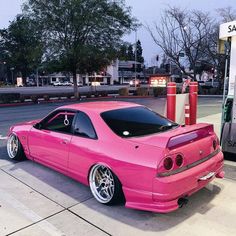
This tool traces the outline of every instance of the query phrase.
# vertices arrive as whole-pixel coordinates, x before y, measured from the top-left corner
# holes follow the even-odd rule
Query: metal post
[[[177,120],[176,119],[176,83],[174,82],[169,82],[167,86],[167,118],[173,121]]]
[[[224,82],[223,95],[222,107],[221,122],[221,135],[222,135],[224,123],[225,112],[224,110],[226,98],[227,97],[226,92],[226,86],[228,86],[228,91],[229,89],[229,79],[227,75],[228,74],[228,70],[229,54],[230,51],[228,47],[225,47],[226,51],[225,49],[226,58],[225,65]],[[230,38],[227,38],[227,43],[229,43]]]
[[[190,112],[190,125],[196,124],[197,118],[197,107],[198,91],[198,83],[196,82],[190,82],[189,89],[189,96]]]
[[[16,69],[12,67],[11,69],[10,67],[11,73],[12,86],[13,84],[14,86],[14,69]]]
[[[36,70],[36,82],[38,88],[39,86],[39,82],[38,71],[38,67]]]
[[[136,65],[137,59],[137,29],[135,32],[135,87],[136,89],[136,85],[137,73],[137,63]]]

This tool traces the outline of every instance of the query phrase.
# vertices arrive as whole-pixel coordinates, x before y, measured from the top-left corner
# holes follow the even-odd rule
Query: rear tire
[[[18,139],[17,135],[13,134],[12,134],[8,137],[7,144],[7,152],[10,159],[17,161],[21,161],[25,159],[25,156],[24,151],[19,139]]]
[[[107,167],[103,165],[98,164],[94,166],[93,166],[89,174],[89,181],[90,189],[95,199],[99,202],[103,204],[109,205],[113,205],[124,201],[124,195],[123,193],[121,184],[119,180],[115,174]]]

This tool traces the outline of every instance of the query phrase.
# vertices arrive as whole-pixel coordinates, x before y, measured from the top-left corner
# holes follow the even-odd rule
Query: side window
[[[70,112],[62,112],[55,114],[55,115],[45,123],[43,127],[44,129],[49,130],[61,132],[66,133],[71,133],[71,130],[72,124],[75,114]]]
[[[74,134],[79,136],[88,138],[95,139],[97,138],[97,136],[95,132],[94,128],[90,119],[85,113],[81,112],[80,111],[77,115],[74,127]]]

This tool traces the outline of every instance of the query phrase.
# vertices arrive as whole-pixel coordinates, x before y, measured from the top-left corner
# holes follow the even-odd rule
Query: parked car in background
[[[58,81],[54,82],[53,81],[53,86],[62,86],[64,84],[62,82]]]
[[[83,85],[84,84],[80,81],[78,81],[77,84],[78,87],[82,87]]]
[[[63,81],[65,82],[62,82],[61,86],[72,86],[74,84],[68,81]]]
[[[209,79],[209,80],[205,82],[204,86],[212,87],[217,88],[219,87],[219,82],[220,81],[216,80]]]
[[[204,86],[205,85],[205,81],[199,81],[201,80],[197,81],[199,86]]]
[[[137,79],[132,79],[129,83],[130,86],[134,86],[139,87],[140,85],[140,81]]]
[[[26,86],[36,86],[36,82],[32,81],[28,81],[26,84]]]
[[[7,146],[8,157],[14,160],[22,160],[26,158],[50,167],[79,181],[89,186],[94,198],[102,204],[113,204],[122,200],[125,201],[126,207],[157,212],[168,212],[176,210],[188,201],[187,197],[201,189],[216,177],[223,178],[223,157],[218,138],[213,129],[213,125],[203,123],[189,126],[181,126],[167,119],[144,106],[132,103],[112,101],[114,102],[96,102],[80,103],[59,107],[43,119],[30,121],[12,126],[9,131]]]

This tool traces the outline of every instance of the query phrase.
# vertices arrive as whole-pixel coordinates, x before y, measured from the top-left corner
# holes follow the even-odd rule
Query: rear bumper
[[[126,207],[139,209],[151,211],[156,212],[161,212],[165,213],[173,211],[179,208],[178,201],[180,198],[184,198],[189,196],[196,192],[204,187],[216,177],[221,178],[224,176],[223,169],[223,156],[222,152],[220,152],[210,159],[192,168],[177,174],[166,177],[157,177],[153,179],[152,187],[153,191],[152,193],[125,189],[125,194],[127,197]],[[201,181],[202,176],[206,176],[210,173],[214,173],[215,174],[211,177]]]

